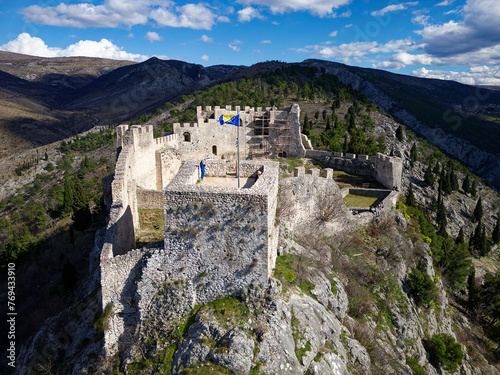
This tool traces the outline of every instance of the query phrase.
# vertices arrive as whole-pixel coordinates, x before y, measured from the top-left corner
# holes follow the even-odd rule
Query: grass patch
[[[248,321],[249,316],[250,318],[250,313],[248,308],[244,302],[234,297],[226,297],[210,302],[206,306],[207,309],[212,310],[210,315],[216,319],[220,324],[227,328],[234,325],[241,326]]]
[[[344,202],[345,202],[347,207],[374,207],[378,205],[379,203],[383,201],[383,199],[381,198],[367,196],[354,194],[346,194],[348,195],[344,198]]]
[[[164,232],[164,218],[162,209],[138,209],[140,229],[137,232],[136,241],[140,243],[145,242],[143,243],[155,242],[163,240]]]

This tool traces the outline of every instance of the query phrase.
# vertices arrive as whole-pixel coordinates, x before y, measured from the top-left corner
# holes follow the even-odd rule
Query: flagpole
[[[239,143],[239,135],[240,131],[239,130],[240,126],[239,119],[238,117],[237,132],[237,170],[238,184],[238,188],[240,188],[240,160]]]

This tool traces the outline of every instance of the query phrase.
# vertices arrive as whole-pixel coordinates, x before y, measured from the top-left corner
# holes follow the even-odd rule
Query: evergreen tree
[[[396,131],[396,138],[400,141],[404,141],[404,131],[401,124],[400,126],[399,124],[399,126]]]
[[[326,130],[331,130],[330,118],[328,116],[326,123]]]
[[[45,155],[44,156],[46,161],[48,161],[48,157],[49,159],[47,151],[45,151]]]
[[[475,197],[477,193],[477,180],[476,182],[475,178],[472,184],[470,192],[473,197]]]
[[[478,306],[480,301],[480,290],[475,279],[475,269],[473,266],[472,269],[471,273],[468,277],[467,283],[468,285],[468,307],[471,312],[474,312]]]
[[[450,171],[445,175],[445,179],[443,187],[443,191],[448,195],[450,195],[451,194],[453,190],[452,188],[451,175],[451,171]]]
[[[319,117],[319,111],[316,111],[314,116],[317,121]]]
[[[479,250],[481,246],[482,240],[482,223],[480,219],[472,235],[472,237],[470,243],[474,249]]]
[[[327,112],[328,111],[324,110],[322,112],[322,117],[324,121],[326,120]]]
[[[472,263],[465,244],[458,245],[448,236],[443,242],[444,258],[442,262],[445,268],[445,272],[447,283],[452,290],[460,290],[465,289],[467,278],[471,271]]]
[[[485,228],[483,223],[481,231],[480,244],[479,249],[478,249],[481,256],[486,256],[491,250],[491,246],[487,238]]]
[[[457,245],[458,244],[464,244],[465,242],[465,237],[464,233],[463,228],[460,228],[459,234],[458,235],[455,241]]]
[[[413,184],[411,183],[410,182],[406,197],[406,205],[412,207],[416,207],[416,202],[415,197],[413,191]]]
[[[439,228],[438,233],[440,235],[444,237],[448,236],[446,229],[447,225],[447,219],[446,210],[444,205],[441,201],[441,204],[438,204],[437,218],[436,219]]]
[[[433,171],[435,175],[439,175],[441,174],[441,170],[439,162],[436,162],[436,166],[435,164]]]
[[[466,176],[463,182],[462,187],[463,191],[466,193],[470,193],[471,191],[471,186],[469,174],[466,174]]]
[[[63,200],[63,206],[62,211],[65,213],[69,213],[73,211],[74,207],[74,194],[75,194],[73,181],[70,177],[65,177],[64,183]]]
[[[416,143],[413,143],[413,144],[410,151],[410,164],[413,168],[414,163],[418,160],[418,155]]]
[[[347,135],[344,139],[344,142],[342,150],[344,154],[347,153],[349,145],[348,146],[348,142]]]
[[[481,220],[483,216],[482,200],[481,197],[480,197],[477,202],[476,206],[472,215],[472,220],[473,222],[477,222]]]
[[[497,220],[496,225],[492,233],[492,239],[494,244],[498,244],[500,241],[500,212],[497,216]]]
[[[88,205],[88,198],[85,189],[83,185],[81,176],[76,176],[74,179],[74,197],[73,210],[76,211],[87,207]]]
[[[452,169],[450,173],[450,177],[451,187],[453,191],[458,190],[459,188],[459,186],[458,179],[454,170]]]
[[[431,186],[433,185],[435,181],[435,177],[433,172],[432,169],[433,169],[432,164],[429,164],[428,168],[426,170],[424,177],[424,181],[427,185]]]

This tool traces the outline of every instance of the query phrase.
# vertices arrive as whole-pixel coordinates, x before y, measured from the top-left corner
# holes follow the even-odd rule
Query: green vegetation
[[[457,370],[458,365],[463,358],[463,353],[460,344],[456,342],[454,338],[445,334],[435,335],[427,342],[427,349],[430,355],[430,362],[437,367],[439,366],[448,371],[453,372]]]
[[[414,375],[425,375],[425,369],[418,363],[418,359],[414,357],[408,357],[406,360],[406,364],[410,367]]]
[[[347,207],[375,207],[384,199],[373,197],[361,195],[353,194],[348,193],[346,197],[344,197],[344,203],[345,201]]]
[[[408,285],[414,297],[418,304],[428,307],[431,303],[435,301],[437,296],[437,292],[433,281],[427,273],[423,272],[417,268],[414,268],[408,275]]]

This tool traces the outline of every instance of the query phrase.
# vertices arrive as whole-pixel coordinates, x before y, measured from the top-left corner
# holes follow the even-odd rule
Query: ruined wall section
[[[401,187],[402,171],[402,159],[397,157],[392,157],[379,153],[374,156],[363,155],[359,155],[348,153],[343,153],[314,150],[306,150],[306,157],[312,158],[333,169],[345,171],[349,173],[373,177],[385,187],[391,189],[395,186]]]
[[[282,178],[280,182],[280,200],[279,219],[285,226],[289,230],[299,235],[315,232],[320,225],[334,225],[346,217],[348,212],[340,194],[340,190],[332,177],[332,170],[328,168],[324,170],[323,176],[320,176],[319,169],[310,169],[308,174],[305,174],[305,167],[299,167],[294,170],[294,177]],[[335,217],[332,217],[330,222],[320,220],[320,210],[327,204],[333,204],[336,210]],[[311,223],[318,226],[316,227],[311,227]]]

